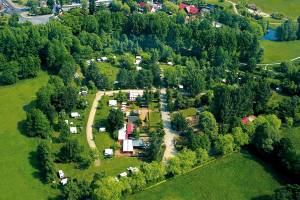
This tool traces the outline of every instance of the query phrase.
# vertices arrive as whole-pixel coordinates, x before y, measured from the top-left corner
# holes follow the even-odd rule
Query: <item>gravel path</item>
[[[174,145],[174,141],[177,136],[178,138],[178,133],[171,128],[171,123],[170,112],[168,111],[166,99],[166,89],[161,89],[160,101],[161,103],[161,110],[162,118],[164,129],[165,134],[164,138],[164,142],[166,147],[163,158],[164,163],[165,162],[169,159],[175,156],[177,152]]]

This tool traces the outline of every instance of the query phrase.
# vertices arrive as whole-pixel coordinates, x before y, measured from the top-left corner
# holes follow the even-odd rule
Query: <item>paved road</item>
[[[178,137],[178,133],[172,129],[171,124],[170,112],[168,110],[166,99],[166,89],[164,88],[160,90],[161,95],[160,96],[162,120],[163,121],[164,131],[165,132],[164,141],[166,148],[163,156],[163,160],[164,162],[173,157],[177,154],[174,143],[176,137]]]
[[[119,91],[126,92],[133,91],[138,93],[141,95],[143,94],[143,90],[117,90],[113,91],[98,91],[95,96],[89,115],[86,128],[86,136],[89,147],[93,150],[97,150],[97,148],[95,142],[93,138],[93,126],[96,113],[98,105],[98,103],[101,99],[103,95],[107,95],[110,96],[114,94],[114,93],[118,93]],[[98,157],[95,161],[95,166],[99,166],[100,164],[99,154]],[[103,152],[98,152],[101,153]]]

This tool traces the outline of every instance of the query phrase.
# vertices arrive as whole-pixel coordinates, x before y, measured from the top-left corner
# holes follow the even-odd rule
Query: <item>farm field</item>
[[[246,153],[236,153],[226,158],[219,160],[208,165],[197,169],[187,174],[178,177],[174,179],[150,189],[127,197],[128,200],[146,199],[151,200],[161,199],[162,200],[185,200],[183,199],[192,200],[204,199],[217,200],[247,200],[256,198],[271,194],[274,189],[278,188],[280,184],[276,176],[271,169],[252,156]]]
[[[17,200],[30,199],[46,199],[50,197],[55,197],[59,192],[45,185],[40,181],[38,171],[36,167],[37,162],[35,158],[35,152],[38,140],[35,138],[29,138],[21,134],[19,129],[20,125],[20,122],[26,118],[26,114],[24,110],[31,101],[35,99],[35,95],[38,89],[47,84],[48,77],[45,73],[41,73],[37,78],[28,80],[21,81],[12,86],[1,86],[0,89],[1,94],[0,99],[0,158],[1,156],[0,173],[1,180],[0,187],[1,199],[13,199]]]
[[[264,54],[262,63],[268,63],[281,62],[283,61],[292,59],[300,56],[300,41],[281,42],[275,41],[269,41],[263,40],[265,41],[260,41],[261,46],[264,48]]]
[[[282,13],[288,17],[293,19],[297,19],[297,18],[300,14],[300,1],[298,0],[250,0],[247,2],[256,4],[259,8],[261,8],[263,12],[270,13],[270,14],[276,12]],[[238,2],[240,0],[235,0],[235,2]]]

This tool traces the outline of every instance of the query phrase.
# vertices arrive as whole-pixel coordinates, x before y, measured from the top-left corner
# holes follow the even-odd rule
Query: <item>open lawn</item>
[[[300,128],[298,125],[298,127],[282,129],[282,132],[284,136],[285,137],[291,138],[290,139],[295,147],[298,155],[299,153],[300,155]]]
[[[264,55],[262,63],[268,63],[281,62],[295,58],[300,56],[300,41],[278,42],[280,41],[269,41],[263,40],[265,41],[260,41],[260,43],[264,50]]]
[[[160,112],[150,112],[149,115],[149,126],[152,127],[159,127],[161,123],[161,116]]]
[[[300,1],[298,0],[250,0],[246,2],[257,4],[258,7],[262,9],[262,11],[270,14],[276,12],[281,13],[290,18],[295,19],[300,15]],[[241,1],[239,0],[235,0],[235,2]]]
[[[280,183],[276,180],[277,178],[271,169],[250,155],[245,153],[236,153],[226,158],[219,160],[208,165],[197,169],[187,174],[183,175],[147,190],[128,197],[127,199],[132,200],[144,199],[151,200],[197,200],[201,199],[218,200],[248,200],[271,194],[273,190],[279,187]]]
[[[120,69],[111,65],[110,63],[102,62],[98,63],[97,62],[97,66],[100,70],[100,72],[108,77],[108,78],[109,83],[112,87],[115,80],[116,82],[117,76],[118,74]]]
[[[0,154],[1,159],[0,170],[0,176],[1,180],[0,187],[0,199],[8,200],[9,199],[19,200],[30,199],[45,199],[56,196],[59,192],[42,183],[39,178],[38,168],[36,168],[37,162],[35,155],[35,152],[38,141],[36,138],[29,138],[21,134],[19,130],[21,123],[26,117],[25,108],[27,109],[30,102],[36,98],[35,94],[40,87],[46,85],[48,77],[44,72],[34,79],[21,81],[12,86],[0,86],[0,94]]]
[[[193,116],[195,116],[197,112],[196,108],[187,108],[189,109],[180,110],[180,114],[181,112],[182,114],[185,118]]]

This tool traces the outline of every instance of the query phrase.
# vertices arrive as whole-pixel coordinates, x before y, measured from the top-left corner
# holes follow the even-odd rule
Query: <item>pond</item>
[[[278,40],[277,36],[276,35],[276,30],[272,29],[268,29],[267,33],[260,39],[265,40],[272,40],[270,41]]]

